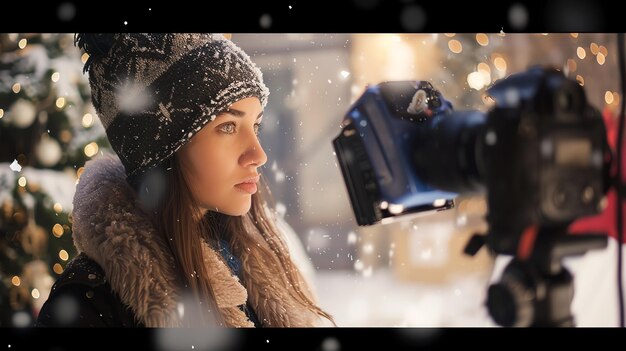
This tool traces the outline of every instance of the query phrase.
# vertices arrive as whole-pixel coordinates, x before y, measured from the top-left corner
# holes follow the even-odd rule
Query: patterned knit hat
[[[136,188],[142,176],[155,166],[161,165],[206,124],[237,101],[249,97],[258,97],[262,106],[266,105],[269,92],[263,82],[262,73],[244,52],[221,34],[96,34],[78,33],[76,43],[90,55],[83,70],[88,71],[93,103],[104,126],[110,143],[124,165],[128,182]]]

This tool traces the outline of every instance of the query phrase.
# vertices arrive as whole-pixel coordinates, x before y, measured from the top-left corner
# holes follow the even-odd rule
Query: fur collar
[[[83,252],[102,267],[112,288],[133,311],[137,319],[148,327],[175,327],[180,325],[179,307],[182,291],[174,266],[173,258],[140,206],[136,194],[126,181],[124,167],[116,155],[105,155],[87,162],[76,188],[72,217],[73,223],[73,241],[79,252]],[[248,299],[262,322],[269,326],[312,326],[319,318],[288,295],[275,290],[267,279],[256,279],[255,266],[260,263],[250,257],[240,257],[244,271],[251,281],[245,283],[245,287],[221,260],[218,253],[205,243],[202,249],[209,272],[217,304],[230,327],[249,327],[253,326],[238,306],[245,304]]]

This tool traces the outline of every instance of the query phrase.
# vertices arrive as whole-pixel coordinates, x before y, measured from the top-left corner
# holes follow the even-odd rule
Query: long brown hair
[[[263,275],[261,279],[272,279],[272,287],[290,295],[296,301],[314,314],[328,319],[336,326],[333,317],[317,306],[304,279],[290,257],[285,242],[276,226],[268,205],[267,200],[273,200],[269,188],[261,176],[259,191],[252,195],[251,211],[242,216],[232,216],[210,211],[203,213],[200,207],[193,197],[180,160],[175,153],[166,163],[165,190],[153,213],[153,220],[156,228],[168,245],[175,260],[180,276],[188,294],[197,305],[186,309],[183,318],[183,325],[195,327],[202,325],[216,325],[228,326],[217,305],[213,286],[207,278],[209,273],[205,264],[202,249],[202,239],[212,243],[221,237],[229,241],[233,253],[240,257],[244,256],[252,259],[241,262],[244,267],[252,261],[256,263],[254,272]],[[267,245],[259,245],[250,233],[250,226],[259,233]],[[248,284],[248,290],[256,288]],[[243,280],[246,281],[245,269]]]

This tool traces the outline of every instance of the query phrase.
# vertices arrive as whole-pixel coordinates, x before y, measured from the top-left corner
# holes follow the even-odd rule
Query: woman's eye
[[[261,123],[257,123],[254,125],[255,129],[255,134],[258,135],[259,135],[261,130],[262,130],[263,126]]]
[[[220,130],[225,133],[227,134],[231,134],[235,132],[235,124],[231,122],[232,123],[226,123],[221,126],[220,125]]]

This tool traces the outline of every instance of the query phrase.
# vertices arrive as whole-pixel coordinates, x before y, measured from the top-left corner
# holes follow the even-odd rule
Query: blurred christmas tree
[[[88,57],[75,48],[72,34],[0,34],[0,326],[29,326],[48,296],[51,286],[75,252],[72,240],[71,217],[72,201],[76,183],[86,161],[110,146],[101,123],[97,118],[90,99],[90,92],[87,76],[82,74],[82,66]]]

